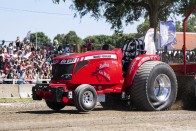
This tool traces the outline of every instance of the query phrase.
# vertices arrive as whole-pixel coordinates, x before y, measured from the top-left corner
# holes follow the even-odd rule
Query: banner
[[[26,36],[26,41],[29,42],[30,42],[30,35],[31,31],[29,31]]]
[[[146,54],[156,54],[156,51],[154,39],[154,28],[150,28],[147,32],[144,39],[145,45]]]
[[[172,21],[168,21],[166,22],[160,21],[160,33],[161,43],[161,47],[164,47],[172,44],[176,44],[177,43],[176,38],[176,27],[174,22]]]

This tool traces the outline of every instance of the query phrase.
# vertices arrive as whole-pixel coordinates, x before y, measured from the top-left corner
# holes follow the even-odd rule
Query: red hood
[[[120,49],[114,49],[116,50],[108,51],[99,50],[93,51],[88,51],[84,53],[72,53],[68,55],[66,55],[66,54],[55,57],[54,60],[57,60],[70,59],[82,57],[91,56],[95,55],[108,54],[116,54],[116,51]]]

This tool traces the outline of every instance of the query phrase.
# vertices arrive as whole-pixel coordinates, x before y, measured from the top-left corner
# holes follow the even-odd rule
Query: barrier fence
[[[45,83],[49,83],[51,79],[2,79],[1,82],[1,84],[36,84]]]
[[[32,87],[36,84],[1,84],[0,87],[0,98],[32,98]]]
[[[16,79],[3,79],[3,83],[1,84],[0,85],[0,98],[32,98],[32,88],[35,84],[40,83],[38,84],[43,83],[49,83],[50,81],[50,79],[38,79],[34,80],[30,79],[31,80],[25,79],[26,80]],[[32,81],[32,84],[26,83],[25,82],[23,83],[20,81]],[[19,83],[21,84],[16,84]]]

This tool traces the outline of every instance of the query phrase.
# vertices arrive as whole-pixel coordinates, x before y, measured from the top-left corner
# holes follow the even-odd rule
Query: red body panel
[[[106,60],[101,59],[99,60],[92,60],[87,64],[89,65],[85,66],[76,73],[73,77],[71,82],[73,83],[71,84],[87,84],[85,83],[92,84],[117,84],[123,79],[122,76],[122,64],[118,63],[118,61],[117,60],[105,59]]]
[[[125,91],[129,88],[131,87],[132,83],[137,71],[142,64],[147,61],[156,61],[160,60],[160,57],[157,55],[142,55],[138,56],[133,60],[129,66],[128,72],[127,72],[125,80],[123,87],[123,91]]]
[[[170,65],[174,71],[177,75],[184,75],[184,66],[187,66],[186,67],[186,74],[195,74],[196,72],[196,63],[186,63],[186,65],[185,65],[182,63],[183,64],[177,63],[175,64],[170,64]]]

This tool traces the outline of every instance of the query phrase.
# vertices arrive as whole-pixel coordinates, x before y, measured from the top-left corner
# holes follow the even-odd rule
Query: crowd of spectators
[[[11,43],[10,42],[8,46],[6,45],[0,45],[0,83],[9,84],[13,82],[9,81],[4,81],[5,77],[7,79],[15,79],[17,84],[30,83],[39,83],[39,79],[50,79],[51,77],[52,63],[52,59],[56,54],[55,55],[55,50],[50,46],[43,46],[39,48],[36,49],[34,44],[28,42],[26,43],[20,41],[19,37],[18,36],[16,42]]]
[[[51,73],[52,69],[52,61],[53,57],[66,53],[76,52],[78,52],[77,49],[74,49],[74,45],[68,44],[64,47],[61,45],[49,45],[47,44],[37,48],[34,44],[30,43],[29,41],[25,42],[20,41],[20,37],[17,37],[16,41],[9,43],[9,45],[6,45],[4,40],[0,46],[0,84],[9,84],[13,83],[13,79],[17,84],[22,84],[27,83],[31,84],[47,82],[43,80],[46,79],[50,79],[52,75]],[[86,51],[91,51],[93,48],[91,41],[88,39],[84,47],[88,50]]]

